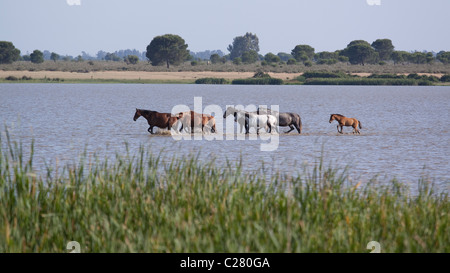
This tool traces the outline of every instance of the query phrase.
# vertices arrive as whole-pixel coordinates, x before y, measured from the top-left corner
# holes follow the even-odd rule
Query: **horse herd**
[[[288,133],[295,129],[301,135],[302,127],[302,122],[299,114],[288,112],[282,113],[265,108],[259,107],[256,112],[248,112],[232,107],[228,107],[224,113],[223,118],[233,115],[234,121],[240,125],[240,132],[242,133],[244,128],[246,134],[249,134],[250,128],[254,128],[259,135],[259,129],[263,129],[270,134],[274,128],[278,134],[279,132],[278,127],[289,127]],[[145,118],[149,125],[148,132],[153,134],[153,128],[156,127],[169,130],[173,129],[181,132],[184,128],[187,132],[190,128],[193,133],[195,128],[201,128],[202,132],[208,128],[212,134],[216,132],[216,126],[215,117],[210,115],[197,113],[193,111],[181,112],[175,115],[168,113],[160,113],[160,112],[136,108],[136,111],[133,120],[136,121],[141,115]],[[357,127],[362,130],[361,122],[354,118],[348,118],[339,114],[331,114],[329,123],[335,120],[338,122],[337,131],[342,134],[344,125],[353,127],[353,133],[361,134]],[[182,126],[178,129],[180,122]]]

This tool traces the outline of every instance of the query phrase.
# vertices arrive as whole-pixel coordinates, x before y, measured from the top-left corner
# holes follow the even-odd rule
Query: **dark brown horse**
[[[137,109],[136,107],[136,112],[133,119],[135,121],[141,116],[143,116],[147,121],[150,126],[147,131],[152,134],[153,134],[153,127],[157,127],[170,130],[172,127],[183,115],[184,114],[180,113],[176,116],[172,116],[172,114],[168,113],[160,113],[156,111],[145,110],[143,109]]]
[[[361,122],[354,118],[348,118],[342,115],[338,114],[332,114],[330,117],[329,123],[330,123],[334,120],[336,120],[338,123],[337,128],[338,132],[342,134],[343,132],[343,126],[352,126],[353,128],[353,134],[358,133],[356,134],[360,134],[360,131],[357,129],[358,125],[360,129],[362,129]],[[339,132],[339,127],[341,128]]]

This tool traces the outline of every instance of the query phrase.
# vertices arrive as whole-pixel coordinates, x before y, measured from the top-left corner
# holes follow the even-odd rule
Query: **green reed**
[[[382,252],[450,252],[450,242],[448,193],[435,194],[428,181],[420,180],[417,194],[412,195],[399,182],[393,181],[386,187],[377,186],[373,183],[355,184],[348,177],[345,170],[325,166],[321,161],[311,169],[306,168],[299,170],[299,175],[291,178],[279,174],[268,178],[261,174],[244,174],[240,161],[218,167],[214,162],[206,163],[193,156],[168,161],[142,148],[134,154],[117,155],[114,159],[83,160],[76,166],[66,166],[60,174],[49,169],[46,176],[35,174],[33,167],[33,145],[30,154],[24,154],[21,145],[11,140],[6,132],[6,139],[0,139],[0,252],[67,252],[66,245],[70,240],[80,242],[82,252],[370,252],[366,248],[368,241],[379,241]]]

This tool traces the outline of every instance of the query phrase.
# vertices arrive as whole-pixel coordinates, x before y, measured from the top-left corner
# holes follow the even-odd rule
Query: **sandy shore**
[[[210,72],[212,71],[196,72],[185,71],[181,72],[156,72],[134,71],[102,71],[85,73],[54,71],[6,71],[0,70],[0,78],[4,78],[9,76],[13,76],[20,78],[24,76],[31,77],[34,79],[53,78],[68,79],[103,79],[126,80],[194,80],[200,78],[217,78],[234,79],[249,78],[253,76],[255,72]],[[303,73],[268,73],[275,78],[279,78],[284,80],[288,79],[292,79],[302,74]]]

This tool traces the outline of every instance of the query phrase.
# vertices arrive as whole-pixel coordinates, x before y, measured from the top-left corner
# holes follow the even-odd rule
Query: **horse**
[[[236,122],[239,120],[244,120],[247,125],[246,130],[246,134],[250,134],[249,133],[250,128],[255,128],[257,133],[258,135],[259,133],[259,129],[264,128],[266,132],[270,133],[272,132],[272,128],[277,128],[277,120],[275,116],[271,115],[260,115],[253,113],[247,113],[243,111],[237,111],[234,113],[235,121]]]
[[[249,131],[248,124],[247,122],[246,124],[245,115],[239,115],[239,118],[236,118],[236,113],[239,112],[244,113],[242,114],[251,113],[256,114],[256,112],[248,112],[232,107],[228,107],[224,113],[223,118],[225,118],[230,115],[234,115],[235,119],[233,120],[236,122],[240,125],[240,130],[241,134],[243,132],[243,128],[245,128],[245,132]]]
[[[204,127],[207,126],[209,127],[211,132],[214,133],[216,132],[216,128],[215,117],[205,114],[203,114],[202,117],[202,131]]]
[[[288,133],[295,129],[297,129],[298,133],[301,134],[302,128],[302,123],[301,118],[299,114],[290,112],[280,113],[279,112],[270,110],[266,108],[259,107],[257,111],[258,114],[270,114],[278,118],[278,126],[283,127],[289,126],[290,128],[291,129],[284,133]]]
[[[186,131],[188,129],[186,128],[191,128],[192,133],[193,132],[195,127],[196,128],[200,128],[201,127],[203,132],[205,126],[209,127],[212,133],[216,133],[215,118],[212,116],[207,114],[203,114],[197,113],[193,111],[189,111],[185,112],[181,112],[183,113],[183,117],[181,119],[182,125],[180,129],[180,132],[184,127]]]
[[[348,118],[342,115],[338,114],[331,114],[329,122],[330,123],[334,120],[336,120],[338,122],[337,129],[339,133],[343,134],[343,126],[352,126],[353,128],[353,134],[358,133],[356,134],[360,134],[360,132],[357,128],[358,126],[361,130],[362,129],[361,122],[354,118]],[[339,132],[339,128],[340,126],[341,130]]]
[[[137,109],[136,107],[136,111],[134,116],[133,119],[135,121],[141,116],[143,116],[147,121],[150,127],[148,128],[148,132],[153,135],[153,127],[158,127],[163,129],[167,128],[169,130],[183,115],[183,113],[179,113],[178,115],[173,117],[172,114],[168,113],[160,113],[156,111],[147,110],[143,109]]]

